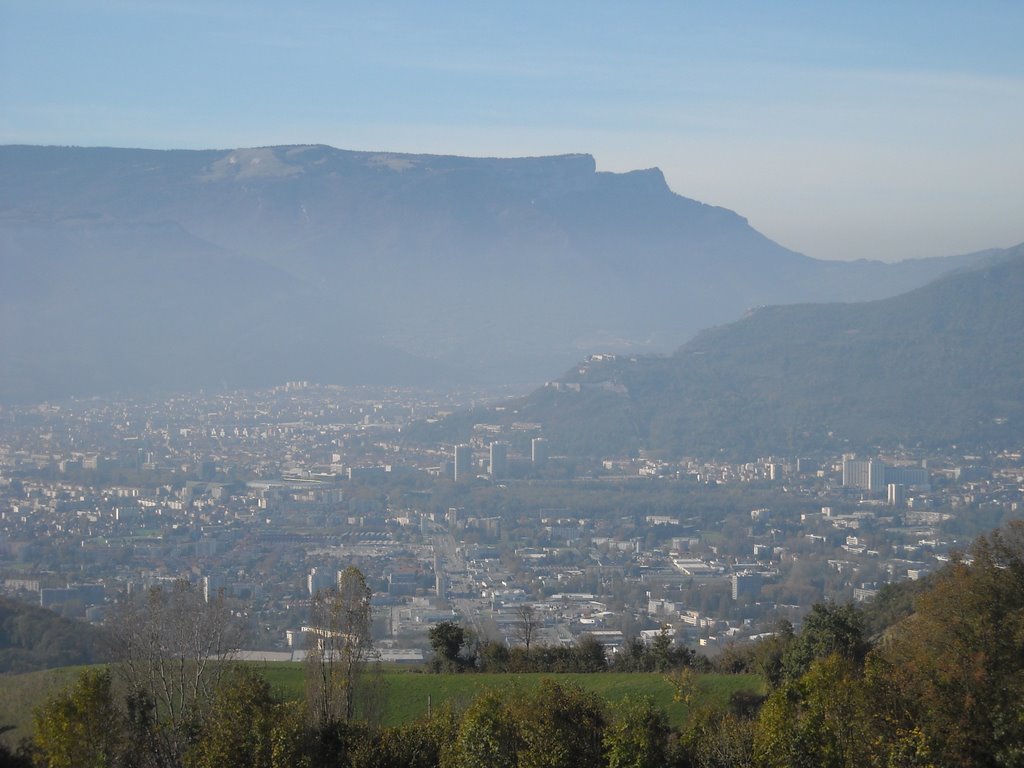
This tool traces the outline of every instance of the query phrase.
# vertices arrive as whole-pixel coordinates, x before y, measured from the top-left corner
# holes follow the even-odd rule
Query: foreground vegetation
[[[613,704],[627,697],[649,697],[656,707],[665,711],[671,726],[681,728],[692,711],[703,708],[724,709],[737,692],[762,693],[765,687],[759,675],[707,673],[696,675],[694,695],[690,703],[674,701],[675,689],[669,676],[661,673],[572,673],[560,674],[528,673],[524,674],[504,673],[472,675],[451,673],[427,674],[418,669],[386,670],[377,679],[384,692],[384,703],[379,724],[388,727],[407,725],[447,707],[463,712],[478,695],[487,692],[535,690],[543,679],[551,679],[563,685],[577,686]],[[31,736],[33,712],[47,701],[70,688],[85,668],[73,667],[16,675],[0,676],[0,724],[14,727],[0,739],[13,748],[23,738]],[[272,695],[282,701],[302,702],[305,696],[305,671],[301,664],[289,662],[238,662],[239,666],[256,671],[268,683]]]
[[[769,640],[725,653],[720,663],[731,669],[761,676],[767,697],[743,689],[756,678],[736,677],[739,686],[717,690],[686,665],[659,673],[552,675],[445,674],[337,675],[323,664],[353,669],[352,632],[334,657],[314,656],[300,687],[293,667],[219,664],[208,688],[195,684],[188,690],[209,692],[170,713],[172,704],[188,698],[175,688],[161,706],[141,688],[128,686],[130,661],[119,666],[122,683],[106,668],[86,668],[70,688],[35,709],[33,740],[8,764],[34,766],[118,765],[199,768],[218,766],[415,766],[449,768],[551,766],[609,768],[753,766],[1010,766],[1024,763],[1024,523],[1016,523],[981,540],[916,592],[899,587],[887,589],[869,615],[852,606],[816,605],[797,634],[784,624]],[[182,682],[199,673],[198,666],[184,665]],[[338,604],[346,611],[361,611],[359,599]]]

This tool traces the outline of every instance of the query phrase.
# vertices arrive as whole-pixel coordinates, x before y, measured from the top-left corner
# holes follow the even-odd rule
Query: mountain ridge
[[[593,155],[579,154],[529,158],[485,158],[344,150],[321,145],[212,150],[69,148],[0,145],[0,267],[23,285],[47,286],[33,304],[10,288],[0,290],[0,365],[18,365],[18,377],[0,376],[0,399],[151,388],[172,381],[179,386],[260,386],[291,377],[352,384],[395,374],[402,384],[419,378],[476,383],[543,380],[601,344],[624,350],[670,350],[702,328],[729,320],[750,306],[806,300],[859,299],[891,295],[972,260],[972,255],[905,262],[825,263],[786,249],[751,228],[742,215],[677,195],[657,168],[621,173],[598,171]],[[230,362],[255,338],[269,340],[263,367],[233,367]],[[80,332],[72,318],[83,318],[93,334]],[[60,278],[62,264],[71,270],[74,285]]]

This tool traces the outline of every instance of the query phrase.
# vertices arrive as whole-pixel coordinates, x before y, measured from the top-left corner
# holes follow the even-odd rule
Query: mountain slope
[[[688,455],[752,456],[881,444],[1017,442],[1024,438],[1024,245],[989,260],[985,266],[952,274],[902,296],[866,303],[762,307],[738,322],[703,332],[672,356],[592,360],[506,410],[510,419],[542,423],[553,448],[579,454],[604,455],[645,449]],[[477,414],[467,421],[499,420]]]
[[[897,294],[976,258],[917,260],[898,264],[821,262],[789,251],[757,233],[739,215],[673,194],[657,169],[620,174],[598,172],[591,156],[491,159],[353,152],[318,146],[196,151],[168,151],[0,146],[0,289],[0,399],[96,393],[112,389],[267,384],[294,377],[344,382],[435,379],[487,381],[535,380],[595,349],[671,350],[702,327],[728,320],[752,305],[814,300],[857,300]]]

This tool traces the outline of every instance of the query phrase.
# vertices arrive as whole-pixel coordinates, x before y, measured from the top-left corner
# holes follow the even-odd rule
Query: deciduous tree
[[[188,754],[186,763],[189,768],[221,768],[228,765],[234,768],[272,768],[272,733],[277,717],[278,704],[272,695],[268,682],[254,670],[235,666],[221,679],[208,712],[202,721],[199,738]]]
[[[599,768],[602,764],[602,741],[607,718],[604,701],[596,695],[573,685],[562,685],[551,679],[543,679],[532,695],[523,699],[516,707],[520,738],[519,768]]]
[[[179,581],[169,588],[153,588],[140,597],[124,596],[109,616],[107,623],[114,637],[120,662],[116,668],[125,681],[128,690],[129,720],[137,743],[148,742],[147,751],[152,762],[157,765],[175,766],[179,764],[222,676],[240,643],[241,634],[222,596],[211,596],[208,602],[195,586],[186,581]]]
[[[467,710],[460,723],[453,751],[453,768],[517,768],[520,745],[520,725],[510,707],[505,694],[499,692],[489,691],[478,696]]]
[[[829,603],[813,605],[810,613],[805,617],[802,630],[787,646],[782,657],[782,668],[786,677],[795,680],[808,671],[812,662],[836,654],[848,659],[858,665],[862,664],[869,647],[865,635],[863,614],[853,605],[840,606]]]
[[[608,768],[659,768],[666,764],[669,728],[667,717],[663,710],[655,708],[649,697],[638,698],[627,696],[615,705],[611,722],[604,731],[603,744]]]
[[[771,694],[761,710],[754,738],[754,756],[756,765],[766,768],[830,767],[841,768],[860,768],[871,763],[871,728],[870,708],[856,663],[836,653],[812,662],[809,671],[796,680],[790,680]]]
[[[542,621],[535,608],[529,604],[523,604],[516,607],[514,613],[516,621],[514,628],[513,635],[517,641],[523,645],[528,653],[537,632],[542,625]]]
[[[81,673],[70,689],[45,703],[36,712],[34,718],[34,743],[43,764],[48,768],[110,768],[118,764],[126,752],[125,718],[115,703],[110,672],[105,670],[87,669]]]
[[[307,671],[307,691],[311,713],[320,726],[335,722],[351,722],[356,715],[359,685],[367,663],[373,656],[371,632],[371,592],[360,570],[349,566],[339,574],[337,587],[318,592],[312,601],[309,646],[306,659]]]
[[[932,587],[917,599],[914,614],[896,626],[878,652],[887,663],[904,704],[912,709],[913,717],[927,741],[928,747],[938,763],[965,766],[1024,764],[1024,718],[1020,702],[1024,701],[1024,522],[1016,522],[977,541],[970,550],[970,558],[957,558],[935,576]]]

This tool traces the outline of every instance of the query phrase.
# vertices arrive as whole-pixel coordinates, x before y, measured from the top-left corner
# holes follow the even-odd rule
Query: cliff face
[[[961,262],[926,260],[900,264],[819,262],[789,251],[761,236],[736,214],[675,195],[657,169],[618,174],[598,172],[590,155],[512,159],[488,159],[344,151],[322,146],[196,151],[167,151],[0,146],[0,320],[0,398],[35,398],[139,388],[269,384],[293,377],[339,381],[540,380],[593,350],[668,350],[706,326],[728,321],[754,305],[812,300],[851,300],[891,295],[924,282]]]

